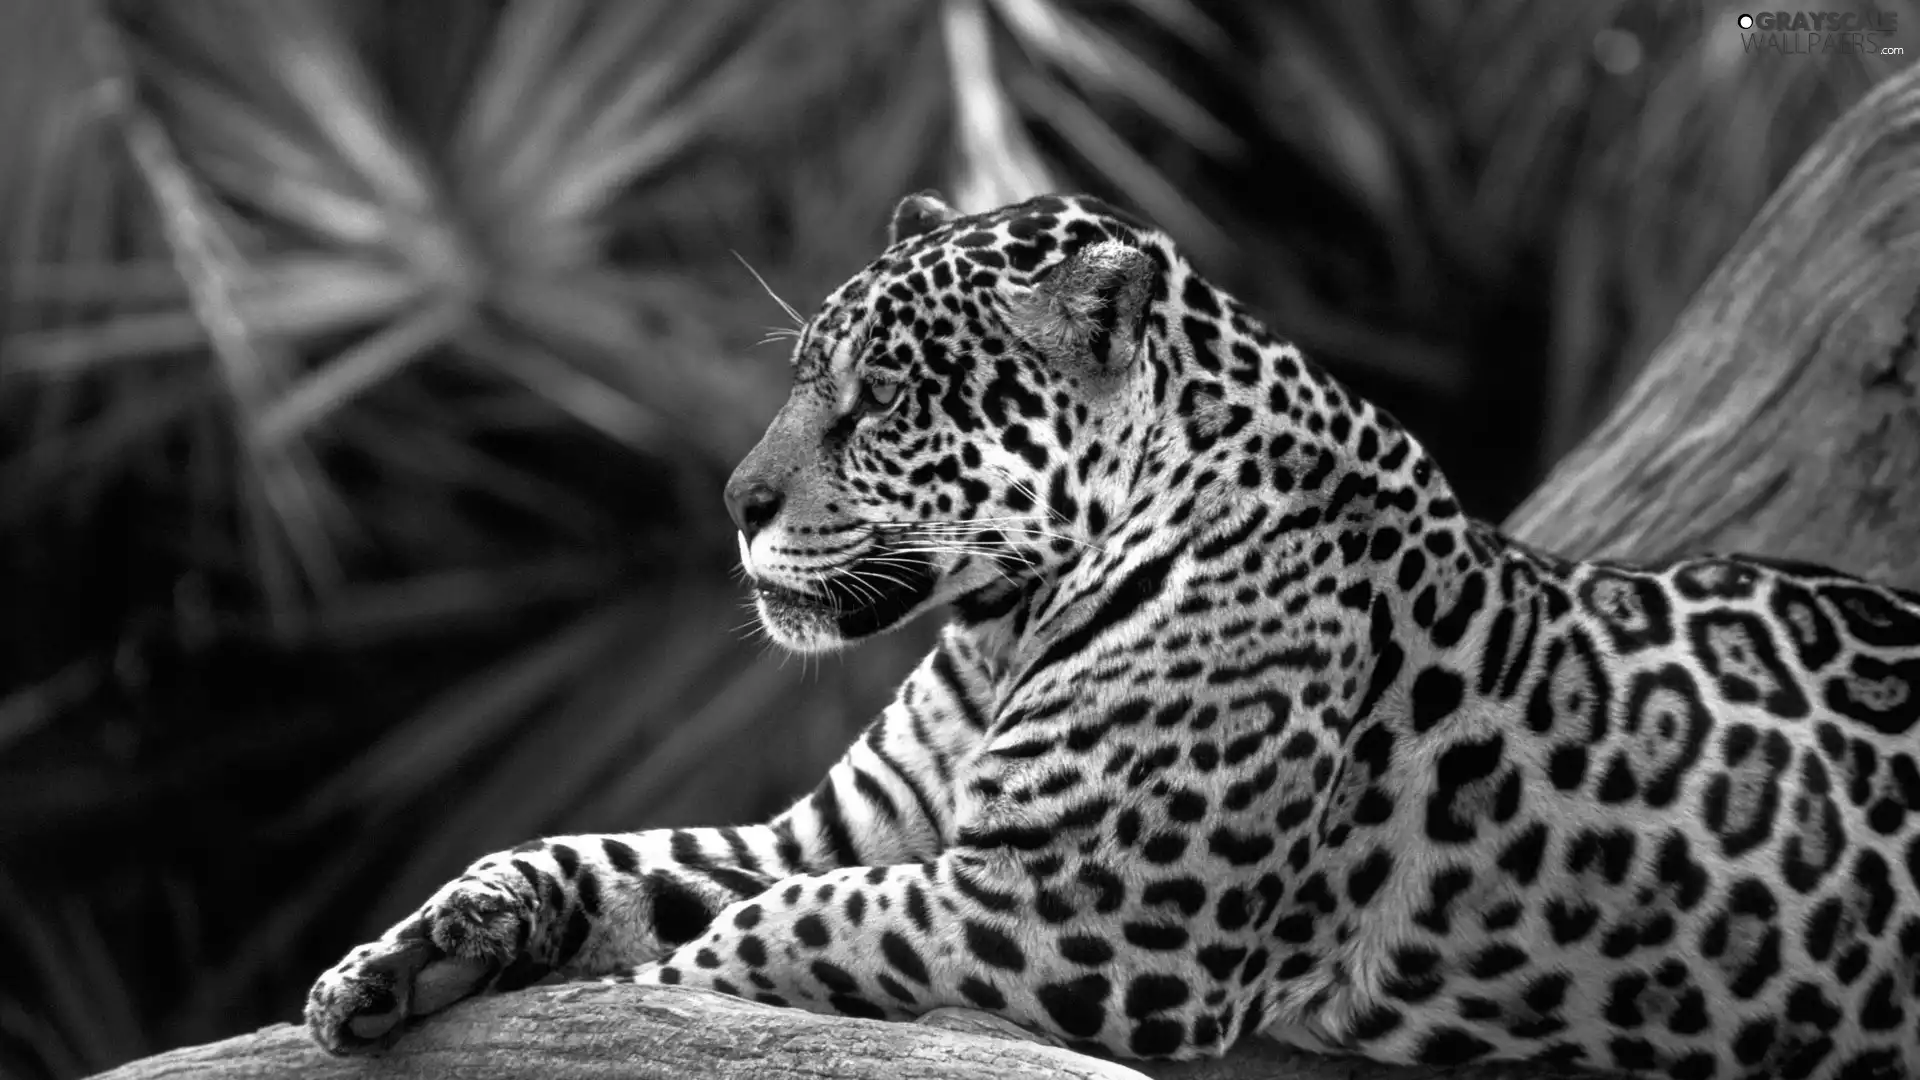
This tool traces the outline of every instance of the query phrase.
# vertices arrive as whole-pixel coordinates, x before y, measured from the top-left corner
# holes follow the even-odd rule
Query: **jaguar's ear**
[[[937,191],[929,189],[905,197],[895,207],[889,228],[889,245],[932,230],[961,216],[959,212],[945,202]]]
[[[1143,337],[1147,302],[1151,294],[1155,262],[1145,251],[1121,242],[1108,240],[1086,245],[1050,269],[1030,290],[1021,290],[1010,306],[1013,332],[1062,365],[1090,364],[1101,373],[1117,373],[1132,364]]]

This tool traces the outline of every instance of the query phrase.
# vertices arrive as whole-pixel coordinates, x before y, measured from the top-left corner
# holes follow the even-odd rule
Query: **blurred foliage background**
[[[1162,222],[1212,274],[1427,437],[1475,512],[1497,518],[1595,421],[1802,149],[1897,62],[1866,55],[1751,56],[1718,2],[1491,0],[0,0],[0,524],[0,1074],[59,1078],[296,1015],[310,977],[481,853],[542,833],[761,818],[813,783],[929,638],[920,626],[825,663],[784,662],[753,635],[718,492],[785,392],[782,295],[802,311],[878,250],[893,200],[932,185],[975,210],[1042,189],[1091,189]],[[1881,3],[1913,30],[1911,5]]]

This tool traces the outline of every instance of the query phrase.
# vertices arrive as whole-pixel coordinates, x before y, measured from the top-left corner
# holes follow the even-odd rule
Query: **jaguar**
[[[968,216],[925,191],[899,202],[879,258],[828,296],[796,340],[791,395],[723,491],[762,626],[782,646],[808,654],[837,649],[941,609],[938,643],[813,791],[764,824],[551,837],[482,858],[397,925],[319,977],[305,1007],[312,1038],[334,1054],[378,1051],[421,1017],[470,994],[589,976],[705,989],[778,1006],[886,1020],[956,1005],[999,1015],[1071,1047],[1136,1059],[1217,1056],[1252,1033],[1310,1050],[1432,1066],[1501,1059],[1671,1077],[1920,1077],[1920,596],[1819,566],[1724,554],[1651,565],[1569,560],[1521,543],[1470,517],[1421,443],[1205,279],[1163,231],[1090,196],[1046,196]]]

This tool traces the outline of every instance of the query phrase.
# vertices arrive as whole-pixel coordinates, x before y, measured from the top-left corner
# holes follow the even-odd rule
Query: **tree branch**
[[[1516,537],[1569,555],[1653,560],[1706,551],[1746,551],[1824,563],[1906,587],[1920,587],[1920,498],[1914,498],[1920,455],[1920,184],[1920,67],[1908,67],[1852,108],[1809,150],[1681,316],[1677,325],[1600,427],[1563,460],[1505,524]]]
[[[546,1080],[666,1080],[828,1076],[853,1080],[1247,1080],[1283,1076],[1300,1080],[1353,1080],[1349,1064],[1296,1053],[1269,1042],[1247,1048],[1222,1061],[1175,1064],[1107,1061],[1041,1043],[1036,1036],[998,1018],[964,1009],[942,1009],[909,1024],[826,1016],[692,989],[595,983],[546,986],[462,1002],[414,1026],[393,1050],[377,1058],[333,1058],[316,1048],[303,1028],[284,1023],[215,1043],[184,1048],[120,1066],[96,1080],[157,1080],[174,1077],[214,1080],[294,1076],[304,1080],[412,1080],[456,1075],[468,1080],[538,1076]],[[1416,1080],[1432,1071],[1374,1067],[1367,1080]]]
[[[1913,496],[1920,459],[1920,184],[1920,66],[1903,71],[1854,108],[1813,147],[1705,286],[1606,422],[1566,459],[1506,524],[1522,539],[1573,555],[1656,559],[1703,550],[1742,550],[1815,560],[1920,589],[1920,499]],[[990,1018],[973,1020],[996,1035],[955,1030],[955,1011],[912,1025],[832,1018],[688,990],[590,984],[541,988],[465,1002],[415,1027],[393,1052],[369,1062],[329,1059],[288,1024],[135,1062],[105,1075],[118,1080],[255,1077],[549,1077],[555,1080],[832,1075],[857,1080],[1176,1078],[1180,1080],[1389,1080],[1434,1074],[1293,1054],[1270,1044],[1242,1045],[1223,1061],[1176,1065],[1118,1065],[1029,1041]],[[1455,1080],[1527,1075],[1525,1069],[1461,1069]]]

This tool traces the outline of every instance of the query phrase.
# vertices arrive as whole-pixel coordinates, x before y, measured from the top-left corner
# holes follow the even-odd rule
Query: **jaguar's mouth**
[[[754,584],[763,619],[776,636],[797,647],[806,647],[820,637],[850,640],[866,637],[889,628],[904,619],[932,595],[937,579],[931,564],[922,557],[889,555],[883,558],[868,557],[831,572],[802,589],[756,579]]]

